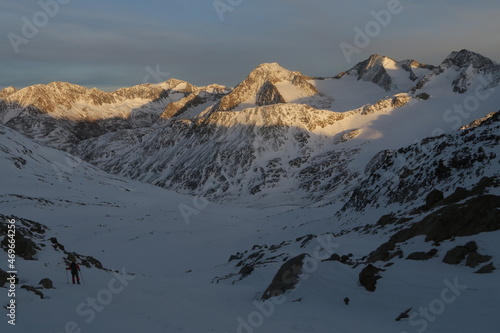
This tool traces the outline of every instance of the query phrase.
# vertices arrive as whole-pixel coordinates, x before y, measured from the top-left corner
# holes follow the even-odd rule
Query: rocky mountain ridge
[[[197,88],[185,82],[173,79],[158,85],[142,85],[103,95],[113,99],[147,97],[149,108],[143,106],[123,117],[116,116],[96,122],[87,122],[57,119],[27,107],[17,117],[7,106],[2,113],[6,124],[41,142],[65,149],[106,171],[190,194],[207,196],[212,200],[248,201],[247,196],[253,196],[252,202],[265,201],[267,197],[281,196],[283,201],[308,203],[350,200],[350,194],[371,170],[372,158],[386,151],[396,151],[434,135],[448,134],[472,121],[460,113],[452,118],[447,116],[447,108],[466,97],[473,98],[479,90],[485,97],[472,117],[480,118],[497,109],[500,97],[492,92],[496,87],[497,65],[472,52],[462,50],[451,54],[438,68],[411,60],[399,61],[375,55],[334,78],[311,78],[286,69],[275,63],[259,65],[232,91],[217,85]],[[88,90],[85,94],[95,94],[92,104],[106,105],[109,100],[98,98],[98,91]],[[359,107],[359,89],[368,94],[360,98],[371,102]],[[55,83],[50,87],[61,90],[66,85]],[[336,106],[339,102],[346,111],[336,112]],[[85,91],[75,86],[68,85],[71,91]],[[457,79],[463,89],[457,91]],[[9,89],[13,95],[20,93]]]

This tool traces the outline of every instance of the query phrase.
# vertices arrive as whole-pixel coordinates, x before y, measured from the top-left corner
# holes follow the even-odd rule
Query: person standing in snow
[[[70,265],[65,269],[67,270],[71,270],[73,284],[75,284],[75,278],[76,276],[77,283],[80,284],[80,280],[79,275],[80,268],[75,259],[73,259]]]

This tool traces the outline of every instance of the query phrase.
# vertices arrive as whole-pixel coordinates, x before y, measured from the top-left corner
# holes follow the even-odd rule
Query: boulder
[[[381,278],[379,272],[384,271],[384,270],[376,267],[371,264],[369,264],[360,272],[359,277],[359,281],[362,286],[364,286],[367,291],[373,292],[376,290],[376,286],[377,280]]]
[[[470,253],[467,258],[466,262],[466,266],[473,268],[477,267],[478,266],[483,263],[490,261],[492,258],[492,257],[488,255],[484,255],[477,253]]]
[[[438,250],[436,249],[431,249],[430,251],[426,252],[414,252],[408,255],[406,259],[411,260],[428,260],[436,256],[438,252]]]
[[[44,278],[38,283],[43,286],[44,289],[54,289],[53,282],[48,278]]]
[[[456,247],[448,251],[443,259],[443,262],[449,264],[453,265],[457,265],[461,263],[471,251],[467,247],[463,246],[456,246]]]
[[[476,252],[478,249],[477,243],[475,241],[471,241],[467,243],[463,246],[466,248],[471,252]]]
[[[44,294],[36,288],[32,286],[26,285],[22,285],[21,288],[34,293],[40,297],[42,299],[44,299]]]
[[[277,273],[274,277],[271,283],[262,295],[262,299],[265,300],[275,296],[279,296],[283,294],[287,291],[294,288],[299,281],[299,277],[302,272],[303,260],[309,254],[303,253],[286,261],[280,268]]]
[[[494,267],[493,263],[491,263],[482,267],[477,271],[474,273],[483,274],[491,273],[496,270],[495,265]]]

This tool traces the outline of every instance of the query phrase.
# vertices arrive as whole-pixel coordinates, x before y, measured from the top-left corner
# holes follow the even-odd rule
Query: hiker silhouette
[[[75,284],[75,277],[77,282],[79,284],[80,284],[80,280],[79,275],[80,268],[75,259],[73,259],[70,265],[66,269],[66,270],[70,270],[72,275],[72,283]]]

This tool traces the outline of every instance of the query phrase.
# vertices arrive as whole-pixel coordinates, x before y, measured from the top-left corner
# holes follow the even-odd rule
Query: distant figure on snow
[[[75,259],[73,259],[70,265],[65,269],[67,270],[71,270],[72,278],[72,283],[75,284],[75,278],[76,276],[77,283],[80,284],[80,280],[79,275],[80,268]]]

